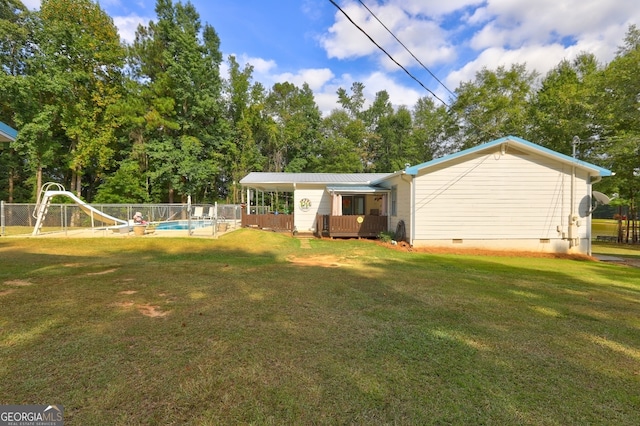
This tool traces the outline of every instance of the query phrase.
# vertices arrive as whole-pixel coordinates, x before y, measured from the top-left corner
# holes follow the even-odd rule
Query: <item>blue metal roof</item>
[[[494,148],[504,143],[514,143],[530,150],[546,156],[555,158],[559,161],[572,164],[582,168],[592,170],[597,172],[599,176],[611,176],[613,173],[609,170],[574,158],[549,149],[515,136],[509,136],[502,138],[442,157],[404,169],[406,173],[415,176],[422,170],[443,163],[475,153]]]
[[[0,122],[0,142],[8,142],[15,141],[17,137],[18,133],[17,131],[9,126],[2,122]]]

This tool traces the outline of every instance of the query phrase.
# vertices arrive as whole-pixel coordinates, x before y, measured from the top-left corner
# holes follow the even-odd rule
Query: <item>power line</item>
[[[408,75],[435,98],[450,110],[451,106],[449,105],[428,88],[404,67],[399,63],[383,48],[363,29],[351,19],[347,13],[333,0],[329,0],[339,11],[379,49],[383,52],[399,67]],[[469,124],[477,129],[481,132],[484,132],[497,138],[498,136],[493,129],[485,130],[486,126],[480,126],[468,117],[465,119]],[[361,4],[363,3],[359,0]],[[452,92],[448,89],[449,92]]]
[[[359,30],[379,49],[383,52],[399,67],[408,75],[435,98],[441,102],[444,106],[449,107],[449,105],[428,88],[419,80],[403,66],[397,61],[366,32],[359,25],[355,23],[347,13],[333,0],[329,0],[355,27]]]
[[[449,89],[437,76],[424,65],[404,43],[383,23],[375,14],[362,0],[358,0],[361,5],[382,25],[385,29],[418,63],[445,89],[454,97],[457,95]]]

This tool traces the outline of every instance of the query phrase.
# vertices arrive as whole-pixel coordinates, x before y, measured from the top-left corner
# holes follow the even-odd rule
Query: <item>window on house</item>
[[[365,196],[348,196],[342,195],[342,215],[365,215]]]

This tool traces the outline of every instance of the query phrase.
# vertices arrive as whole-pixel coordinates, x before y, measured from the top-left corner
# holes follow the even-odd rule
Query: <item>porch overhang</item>
[[[329,186],[325,189],[331,194],[386,194],[390,192],[390,190],[385,188],[369,186]]]
[[[238,182],[245,188],[251,188],[266,192],[293,192],[300,187],[316,187],[355,188],[367,188],[364,192],[384,191],[382,188],[372,191],[371,188],[379,188],[371,183],[375,181],[379,181],[391,174],[387,173],[294,173],[272,172],[251,172]]]

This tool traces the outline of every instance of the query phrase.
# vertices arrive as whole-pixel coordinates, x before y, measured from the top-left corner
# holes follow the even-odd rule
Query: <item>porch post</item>
[[[334,216],[341,216],[342,214],[342,195],[335,192],[332,198],[332,204],[331,215]]]

